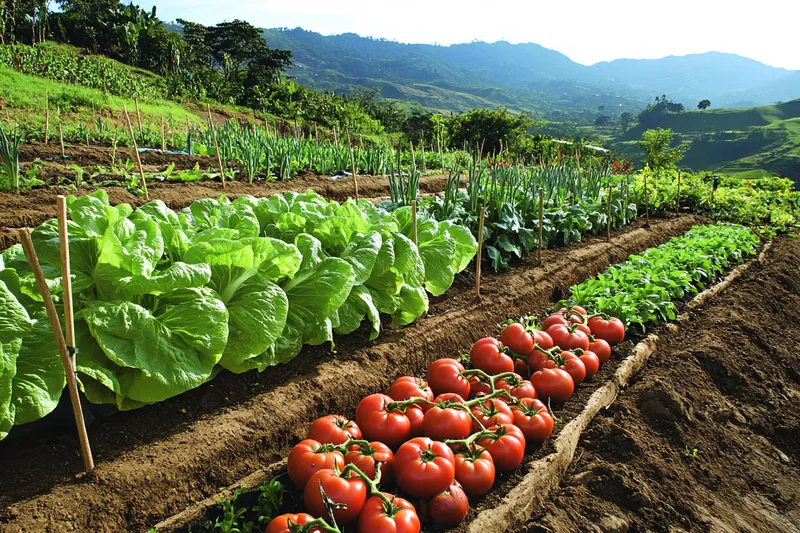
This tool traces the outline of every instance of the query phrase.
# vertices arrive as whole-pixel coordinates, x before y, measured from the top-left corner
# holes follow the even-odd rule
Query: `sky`
[[[608,0],[604,2],[585,0],[493,0],[428,1],[409,0],[385,2],[360,0],[155,0],[160,20],[169,21],[181,18],[209,25],[238,18],[260,27],[300,27],[327,35],[349,32],[408,43],[451,44],[477,40],[491,42],[503,40],[513,43],[533,42],[562,53],[579,63],[588,64],[622,58],[654,58],[712,51],[732,53],[755,59],[771,66],[800,70],[800,0],[674,0],[658,2],[651,0]],[[143,8],[151,4],[146,0],[136,0]]]

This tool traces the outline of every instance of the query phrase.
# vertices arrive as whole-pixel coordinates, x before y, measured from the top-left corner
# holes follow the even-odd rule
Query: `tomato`
[[[472,414],[483,424],[484,428],[500,424],[511,423],[513,418],[511,410],[507,404],[498,397],[479,402],[471,407]],[[482,429],[474,419],[471,428],[472,433],[480,431]]]
[[[355,521],[358,517],[366,501],[368,490],[365,482],[359,477],[344,477],[329,469],[325,469],[316,472],[310,477],[304,491],[304,500],[305,506],[309,513],[317,517],[328,519],[330,518],[323,502],[320,486],[321,485],[327,497],[335,503],[347,506],[333,510],[335,521],[340,524],[345,524]]]
[[[540,400],[526,398],[521,400],[517,405],[512,406],[513,418],[513,424],[519,428],[523,433],[527,442],[535,442],[540,443],[545,441],[552,433],[554,425],[554,420],[544,404]]]
[[[463,405],[464,401],[460,396],[450,393],[439,395],[435,400],[435,403],[425,415],[423,422],[423,429],[426,436],[438,441],[443,441],[449,439],[463,439],[471,435],[472,421],[467,408]],[[462,404],[459,408],[458,404]]]
[[[531,382],[534,386],[540,399],[543,401],[550,399],[554,401],[563,402],[567,401],[572,395],[574,391],[574,382],[572,376],[563,369],[555,368],[545,368],[534,373],[531,377]]]
[[[392,398],[383,394],[373,394],[364,398],[356,408],[356,421],[362,431],[363,438],[370,441],[376,440],[382,442],[394,450],[409,438],[411,430],[411,423],[405,413],[399,410],[387,410],[387,406],[393,402]]]
[[[497,471],[502,472],[508,472],[518,467],[521,463],[524,456],[526,444],[526,440],[521,430],[516,426],[512,424],[504,424],[487,428],[497,434],[480,438],[477,444],[487,450],[492,457],[494,465]]]
[[[477,449],[464,453],[458,453],[455,457],[455,478],[462,486],[465,493],[469,496],[482,496],[488,493],[491,489],[495,479],[495,468],[492,457],[488,451],[482,448]]]
[[[528,380],[523,380],[521,376],[517,375],[498,380],[495,385],[497,389],[503,389],[509,391],[512,397],[520,399],[523,398],[537,398],[536,390]]]
[[[401,446],[395,455],[394,468],[396,481],[401,490],[413,497],[425,498],[433,496],[445,490],[453,483],[455,474],[455,460],[452,450],[445,444],[441,442],[436,442],[428,438],[422,437],[412,439]]]
[[[504,328],[501,334],[500,341],[502,345],[506,346],[515,353],[521,355],[525,356],[533,350],[533,346],[534,340],[530,332],[528,332],[523,324],[517,322],[509,325]]]
[[[562,325],[556,325],[548,329],[547,332],[551,337],[556,346],[566,350],[575,349],[579,348],[584,350],[588,350],[589,344],[589,339],[586,333],[577,329],[577,325],[572,325],[568,326]]]
[[[404,376],[394,381],[387,392],[388,396],[397,401],[407,400],[411,398],[423,398],[429,401],[433,401],[434,395],[426,380],[410,376]],[[427,410],[429,406],[423,403],[419,405],[423,411]]]
[[[592,334],[591,330],[588,325],[582,323],[580,324],[576,324],[575,326],[576,330],[578,330],[584,332],[587,336],[591,336]]]
[[[582,361],[572,352],[563,350],[555,360],[551,360],[552,366],[548,364],[545,366],[555,368],[562,368],[572,377],[575,387],[583,382],[587,375],[586,368]]]
[[[599,369],[600,365],[600,361],[598,356],[593,352],[591,350],[583,351],[583,354],[579,356],[580,361],[584,364],[585,370],[585,379],[591,379],[596,374]]]
[[[595,353],[599,359],[601,364],[606,362],[610,358],[611,354],[611,348],[607,341],[598,338],[590,337],[590,341],[589,350]]]
[[[406,500],[387,493],[382,494],[389,499],[388,503],[377,495],[369,498],[363,506],[357,527],[357,533],[420,533],[421,529],[420,520],[414,507]]]
[[[526,378],[530,376],[530,369],[525,360],[516,359],[515,364],[515,368],[514,372],[521,376]]]
[[[424,420],[424,412],[422,408],[413,404],[407,408],[405,413],[411,424],[411,428],[409,438],[424,436],[423,422]]]
[[[358,440],[362,436],[361,431],[356,423],[338,415],[329,415],[320,418],[313,422],[310,427],[306,438],[318,441],[324,443],[329,443],[337,445],[345,443],[350,438]]]
[[[468,379],[462,375],[465,369],[461,363],[454,359],[441,359],[434,362],[429,366],[426,377],[434,394],[437,395],[448,392],[456,393],[465,398],[469,396],[470,389]]]
[[[533,336],[536,346],[546,349],[552,349],[555,345],[552,338],[546,331],[540,330],[534,330]]]
[[[607,320],[600,317],[593,317],[589,319],[588,324],[592,333],[596,338],[605,340],[612,346],[624,341],[625,331],[624,325],[618,317],[611,317]]]
[[[527,361],[528,366],[534,371],[540,370],[545,367],[547,362],[550,358],[550,353],[537,349],[528,356]]]
[[[298,514],[284,514],[277,517],[270,522],[265,533],[290,533],[289,521],[294,525],[304,525],[314,520],[314,516],[304,513]],[[315,527],[308,533],[321,533],[320,529]]]
[[[333,445],[321,443],[310,439],[306,439],[295,445],[289,454],[287,461],[287,467],[290,478],[297,488],[302,490],[313,473],[322,469],[331,469],[335,466],[342,470],[345,465],[343,453],[333,449]]]
[[[571,323],[584,323],[586,319],[587,313],[583,307],[577,306],[572,306],[571,312],[564,308],[559,309],[556,313],[554,313],[547,317],[543,324],[543,329],[546,330],[555,325],[567,325]]]
[[[514,359],[504,351],[508,350],[501,343],[480,340],[472,346],[470,354],[470,364],[472,368],[479,369],[491,375],[495,375],[505,372],[513,372],[514,368]]]
[[[375,480],[376,472],[376,463],[381,462],[381,477],[380,484],[383,486],[391,485],[393,478],[393,465],[394,455],[390,448],[381,442],[373,441],[367,446],[362,446],[356,445],[349,447],[348,451],[344,458],[346,464],[354,464],[371,479]]]
[[[456,481],[447,488],[447,489],[432,497],[425,507],[425,513],[428,519],[434,524],[446,526],[453,526],[462,522],[465,518],[469,509],[468,499],[462,487]]]
[[[473,398],[477,397],[481,395],[488,395],[491,391],[491,387],[489,383],[482,376],[478,375],[471,375],[470,378],[470,397]]]

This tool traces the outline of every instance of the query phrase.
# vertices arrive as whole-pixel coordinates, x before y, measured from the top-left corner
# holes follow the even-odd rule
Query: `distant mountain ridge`
[[[651,60],[622,59],[586,66],[574,62],[565,55],[533,43],[518,44],[477,42],[447,46],[411,44],[361,37],[352,33],[328,36],[301,29],[273,29],[262,30],[270,47],[292,50],[296,65],[291,72],[300,82],[322,90],[349,90],[356,87],[378,88],[384,97],[413,102],[429,109],[463,111],[476,107],[506,106],[512,109],[559,115],[564,113],[590,118],[599,114],[618,116],[621,112],[641,109],[657,95],[664,94],[693,108],[700,99],[710,99],[714,107],[742,107],[765,105],[800,97],[800,72],[776,68],[736,55],[713,52]]]

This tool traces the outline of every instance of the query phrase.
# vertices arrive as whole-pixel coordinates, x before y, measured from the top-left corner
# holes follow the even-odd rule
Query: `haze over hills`
[[[513,110],[527,110],[557,118],[567,115],[588,120],[602,112],[614,118],[622,112],[640,110],[657,95],[664,94],[692,109],[700,99],[710,99],[713,107],[746,107],[771,104],[800,97],[800,72],[771,67],[754,60],[735,55],[714,52],[653,60],[624,59],[584,66],[557,52],[532,43],[520,44],[478,42],[448,46],[409,44],[362,37],[351,33],[329,36],[297,28],[264,30],[264,36],[271,47],[291,50],[296,64],[291,72],[300,82],[321,90],[347,90],[357,87],[377,88],[383,97],[414,102],[433,110],[465,111],[472,108],[504,105]]]

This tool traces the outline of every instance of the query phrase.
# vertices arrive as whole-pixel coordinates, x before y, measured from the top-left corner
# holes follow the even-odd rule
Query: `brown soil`
[[[68,433],[0,447],[0,469],[5,475],[0,491],[0,503],[8,504],[8,510],[0,513],[0,531],[79,531],[110,532],[143,529],[249,474],[253,470],[284,457],[291,446],[300,439],[308,423],[321,414],[352,412],[361,396],[385,389],[398,375],[419,373],[435,358],[457,354],[480,336],[496,333],[497,323],[509,317],[542,311],[572,285],[641,250],[659,244],[702,221],[697,216],[653,222],[649,230],[636,227],[616,232],[610,243],[596,237],[577,247],[544,252],[544,267],[535,269],[532,257],[505,274],[484,276],[481,301],[474,299],[471,275],[463,275],[445,296],[432,303],[430,315],[407,328],[386,330],[377,344],[370,344],[361,333],[338,339],[336,355],[321,347],[307,349],[294,361],[260,374],[231,375],[225,372],[214,381],[170,401],[115,416],[89,429],[98,467],[93,475],[74,478],[81,466],[74,437]],[[565,417],[574,416],[592,389],[586,387],[564,411]],[[81,512],[88,508],[102,509],[102,514]]]
[[[757,264],[707,306],[695,312],[676,334],[662,328],[658,350],[633,386],[594,421],[583,437],[564,485],[532,518],[525,531],[529,533],[606,532],[800,532],[800,524],[800,376],[800,240],[778,239],[761,265]]]

